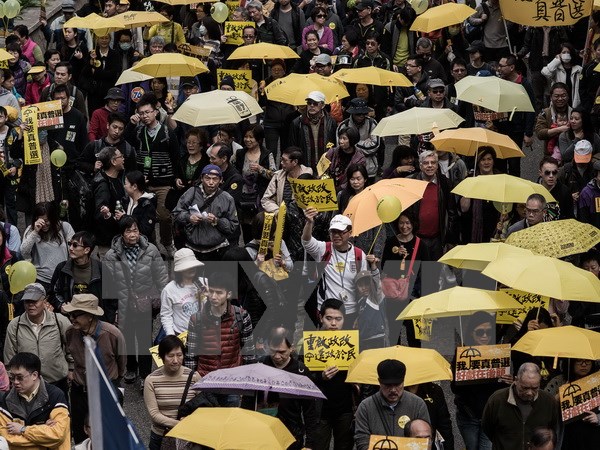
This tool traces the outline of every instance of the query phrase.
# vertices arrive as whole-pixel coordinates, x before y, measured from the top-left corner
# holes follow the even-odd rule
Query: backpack
[[[472,25],[467,19],[464,23],[465,37],[469,43],[471,43],[476,40],[483,40],[483,30],[490,16],[490,11],[489,6],[485,0],[481,4],[483,12],[487,17],[486,21],[479,25]]]

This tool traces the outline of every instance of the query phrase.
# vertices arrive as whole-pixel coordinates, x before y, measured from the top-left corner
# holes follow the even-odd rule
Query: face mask
[[[569,63],[571,60],[571,55],[568,53],[561,53],[560,57],[562,62],[567,63]]]
[[[124,42],[126,43],[119,43],[119,47],[124,51],[128,51],[132,46],[132,44],[128,42]]]

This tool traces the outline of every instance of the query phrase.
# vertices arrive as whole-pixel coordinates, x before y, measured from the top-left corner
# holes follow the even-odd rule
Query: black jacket
[[[11,419],[21,419],[25,426],[36,425],[44,425],[50,417],[51,412],[56,408],[64,408],[68,410],[67,402],[64,392],[59,388],[51,384],[47,383],[40,377],[40,386],[38,392],[34,398],[31,412],[27,414],[21,403],[19,395],[13,388],[0,398],[0,407],[11,415]]]
[[[268,17],[264,17],[264,23],[261,25],[256,27],[257,37],[257,42],[262,42],[271,43],[279,45],[286,45],[288,44],[286,35],[280,27],[276,20]]]
[[[300,14],[304,15],[304,12],[300,10],[296,4],[290,3],[292,8],[291,12],[292,18],[292,24],[294,39],[296,46],[301,45],[302,41],[302,30],[301,19]],[[278,22],[280,13],[280,3],[276,2],[270,14],[271,18]]]
[[[95,223],[95,234],[97,245],[109,246],[113,237],[119,233],[118,222],[115,220],[114,215],[116,202],[121,200],[125,195],[124,186],[123,182],[113,182],[106,174],[102,169],[94,177],[92,185],[94,194],[95,210],[94,209]],[[105,219],[100,210],[102,206],[106,206],[110,209],[111,215],[108,219]]]
[[[151,243],[155,243],[155,227],[157,220],[157,215],[156,211],[157,207],[157,199],[155,195],[151,193],[146,193],[141,197],[139,198],[136,206],[131,213],[131,216],[137,220],[138,226],[140,233],[146,236]],[[126,195],[121,199],[121,203],[125,212],[127,213],[129,204],[131,202],[131,198]]]

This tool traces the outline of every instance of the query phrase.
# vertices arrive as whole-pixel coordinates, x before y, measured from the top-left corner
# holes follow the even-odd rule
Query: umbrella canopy
[[[340,80],[346,83],[359,83],[372,85],[393,87],[394,86],[405,86],[403,87],[413,86],[413,83],[408,80],[403,74],[387,70],[372,66],[368,67],[345,69],[333,73],[331,76]]]
[[[199,1],[193,0],[156,0],[162,3],[165,3],[173,6],[180,5],[189,5],[197,3],[210,3],[218,1],[219,0],[197,0]]]
[[[210,71],[199,59],[175,53],[158,53],[145,58],[135,65],[131,70],[155,77],[165,77],[188,76],[192,77],[201,73]]]
[[[506,257],[489,263],[481,273],[509,287],[527,292],[563,300],[575,300],[600,303],[600,280],[590,272],[579,268],[570,263],[546,256],[533,255],[525,257]]]
[[[476,156],[480,146],[488,146],[493,147],[498,158],[521,157],[525,156],[516,143],[507,135],[498,133],[484,128],[477,127],[473,128],[464,128],[452,130],[445,130],[430,140],[437,150],[453,152],[459,154],[469,156]]]
[[[565,326],[529,331],[512,347],[512,349],[535,356],[539,356],[569,358],[579,358],[583,359],[596,360],[600,359],[600,333],[582,328],[570,325]]]
[[[124,28],[132,28],[163,23],[169,22],[169,20],[161,14],[155,11],[127,11],[127,12],[115,15],[113,18],[121,23]]]
[[[63,24],[63,28],[79,28],[93,30],[96,35],[103,36],[112,31],[117,30],[122,28],[120,22],[111,17],[109,18],[101,16],[95,13],[92,13],[87,16],[83,17],[74,16]]]
[[[441,5],[430,8],[416,18],[410,28],[411,31],[415,31],[428,33],[452,25],[461,23],[476,12],[474,9],[464,4],[454,3],[446,3]]]
[[[9,60],[13,58],[13,55],[7,51],[3,48],[0,48],[0,61],[4,61]]]
[[[334,102],[349,96],[349,94],[342,82],[332,77],[327,77],[316,74],[297,74],[293,73],[285,77],[276,80],[269,84],[265,89],[267,97],[270,100],[297,106],[305,105],[308,94],[313,91],[320,91],[325,95],[327,104]]]
[[[257,43],[239,47],[226,59],[230,60],[241,59],[259,59],[263,60],[270,59],[295,59],[300,57],[297,53],[287,46],[268,43]]]
[[[514,257],[534,255],[531,251],[514,246],[499,242],[489,242],[487,243],[473,243],[456,246],[443,255],[438,261],[458,268],[481,271],[492,261],[509,256],[516,256]]]
[[[506,243],[529,250],[537,254],[551,257],[560,258],[571,255],[586,252],[600,242],[600,230],[594,226],[590,224],[580,222],[574,219],[560,220],[540,223],[533,226],[511,234],[507,239]]]
[[[167,436],[177,438],[207,446],[217,450],[245,449],[268,450],[285,450],[296,440],[279,419],[258,412],[237,408],[227,408],[211,407],[209,408],[199,408],[190,415],[184,418],[168,432]]]
[[[514,176],[503,174],[485,175],[467,178],[458,184],[451,192],[468,198],[495,201],[505,203],[525,203],[529,195],[536,193],[542,195],[548,203],[556,201],[547,189],[540,184],[536,183]]]
[[[295,374],[263,364],[251,364],[233,368],[219,369],[209,373],[191,387],[203,391],[215,391],[223,393],[254,393],[254,391],[276,392],[288,397],[327,399],[315,384],[306,376]]]
[[[343,214],[349,217],[352,221],[352,235],[357,236],[363,232],[378,226],[382,223],[377,214],[377,204],[384,197],[390,195],[399,198],[403,211],[421,199],[428,183],[424,181],[405,178],[397,178],[391,179],[381,180],[373,185],[366,188],[360,193],[352,198]]]
[[[509,112],[513,111],[534,112],[534,109],[528,94],[524,87],[520,84],[512,82],[493,76],[485,77],[467,76],[455,84],[457,95],[457,99],[483,107],[496,112]]]
[[[458,127],[464,120],[463,118],[450,109],[446,108],[439,109],[433,108],[415,107],[382,119],[375,128],[372,133],[378,136],[391,136],[428,133],[435,129],[441,130]]]
[[[144,74],[144,73],[137,72],[130,68],[123,71],[115,83],[115,87],[116,86],[128,83],[134,83],[148,80],[153,78],[153,76]]]
[[[396,345],[397,346],[362,351],[354,362],[349,366],[346,382],[378,385],[377,365],[382,361],[388,359],[395,359],[403,362],[407,368],[404,385],[409,386],[433,381],[446,380],[452,380],[452,372],[449,363],[434,349],[414,348]]]
[[[252,116],[262,113],[262,109],[253,97],[245,92],[241,91],[231,91],[215,90],[205,93],[193,94],[181,105],[173,116],[173,119],[193,126],[199,126],[216,125],[230,123],[237,123]]]
[[[397,318],[397,320],[426,318],[432,319],[436,318],[460,316],[471,314],[477,311],[487,311],[491,312],[517,309],[523,306],[509,295],[504,292],[486,290],[457,286],[452,288],[421,297],[410,302]]]

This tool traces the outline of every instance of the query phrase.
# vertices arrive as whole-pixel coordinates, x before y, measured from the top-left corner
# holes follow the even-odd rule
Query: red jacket
[[[102,107],[94,110],[90,119],[89,127],[88,132],[88,137],[90,142],[106,137],[108,133],[107,126],[108,128],[108,119],[110,112],[106,107]]]
[[[51,84],[50,76],[47,73],[46,76],[42,83],[40,83],[33,81],[27,83],[26,87],[25,96],[25,100],[27,105],[41,102],[41,96],[42,90]]]

